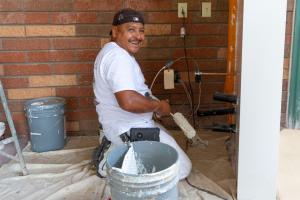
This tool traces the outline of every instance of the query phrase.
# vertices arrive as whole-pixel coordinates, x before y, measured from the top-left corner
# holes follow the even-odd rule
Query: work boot
[[[101,142],[101,144],[94,150],[93,155],[93,162],[97,170],[97,175],[102,178],[105,178],[106,176],[106,161],[107,155],[109,151],[108,151],[111,145],[111,143],[104,135]]]

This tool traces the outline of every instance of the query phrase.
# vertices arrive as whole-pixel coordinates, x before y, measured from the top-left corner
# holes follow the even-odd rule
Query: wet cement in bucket
[[[136,200],[137,199],[152,199],[156,200],[169,199],[178,199],[178,193],[177,184],[179,180],[178,173],[179,169],[178,162],[178,155],[175,149],[166,144],[149,141],[141,141],[132,143],[134,151],[131,152],[136,162],[137,172],[136,174],[124,173],[122,170],[122,165],[128,151],[128,146],[126,145],[116,147],[108,156],[107,160],[108,180],[111,190],[112,199]]]

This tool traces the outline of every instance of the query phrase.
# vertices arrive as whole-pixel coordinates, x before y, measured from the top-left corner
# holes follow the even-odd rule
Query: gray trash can
[[[31,146],[31,150],[37,152],[41,152],[62,149],[64,146],[66,137],[65,128],[65,122],[64,111],[65,99],[58,97],[44,97],[46,98],[41,98],[30,100],[25,103],[25,109],[30,132]]]
[[[179,164],[177,151],[172,147],[163,143],[151,141],[139,141],[131,143],[133,145],[136,157],[139,162],[147,172],[140,174],[126,174],[116,169],[121,168],[124,157],[128,149],[128,145],[121,145],[114,148],[108,155],[106,164],[107,168],[107,177],[111,192],[111,199],[134,200],[143,200],[147,199],[156,200],[178,200],[178,190],[177,186],[179,179]]]

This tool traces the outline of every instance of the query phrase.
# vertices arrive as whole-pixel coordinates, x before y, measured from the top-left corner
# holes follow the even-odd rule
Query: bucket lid
[[[30,100],[25,102],[25,109],[52,109],[53,107],[62,106],[65,104],[65,99],[60,97],[45,97],[43,98],[39,98]]]

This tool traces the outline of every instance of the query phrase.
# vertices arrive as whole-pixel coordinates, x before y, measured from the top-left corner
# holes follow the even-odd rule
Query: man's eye
[[[139,30],[141,33],[144,33],[145,31],[146,30],[143,29]]]
[[[134,32],[134,29],[128,29],[129,32]]]

